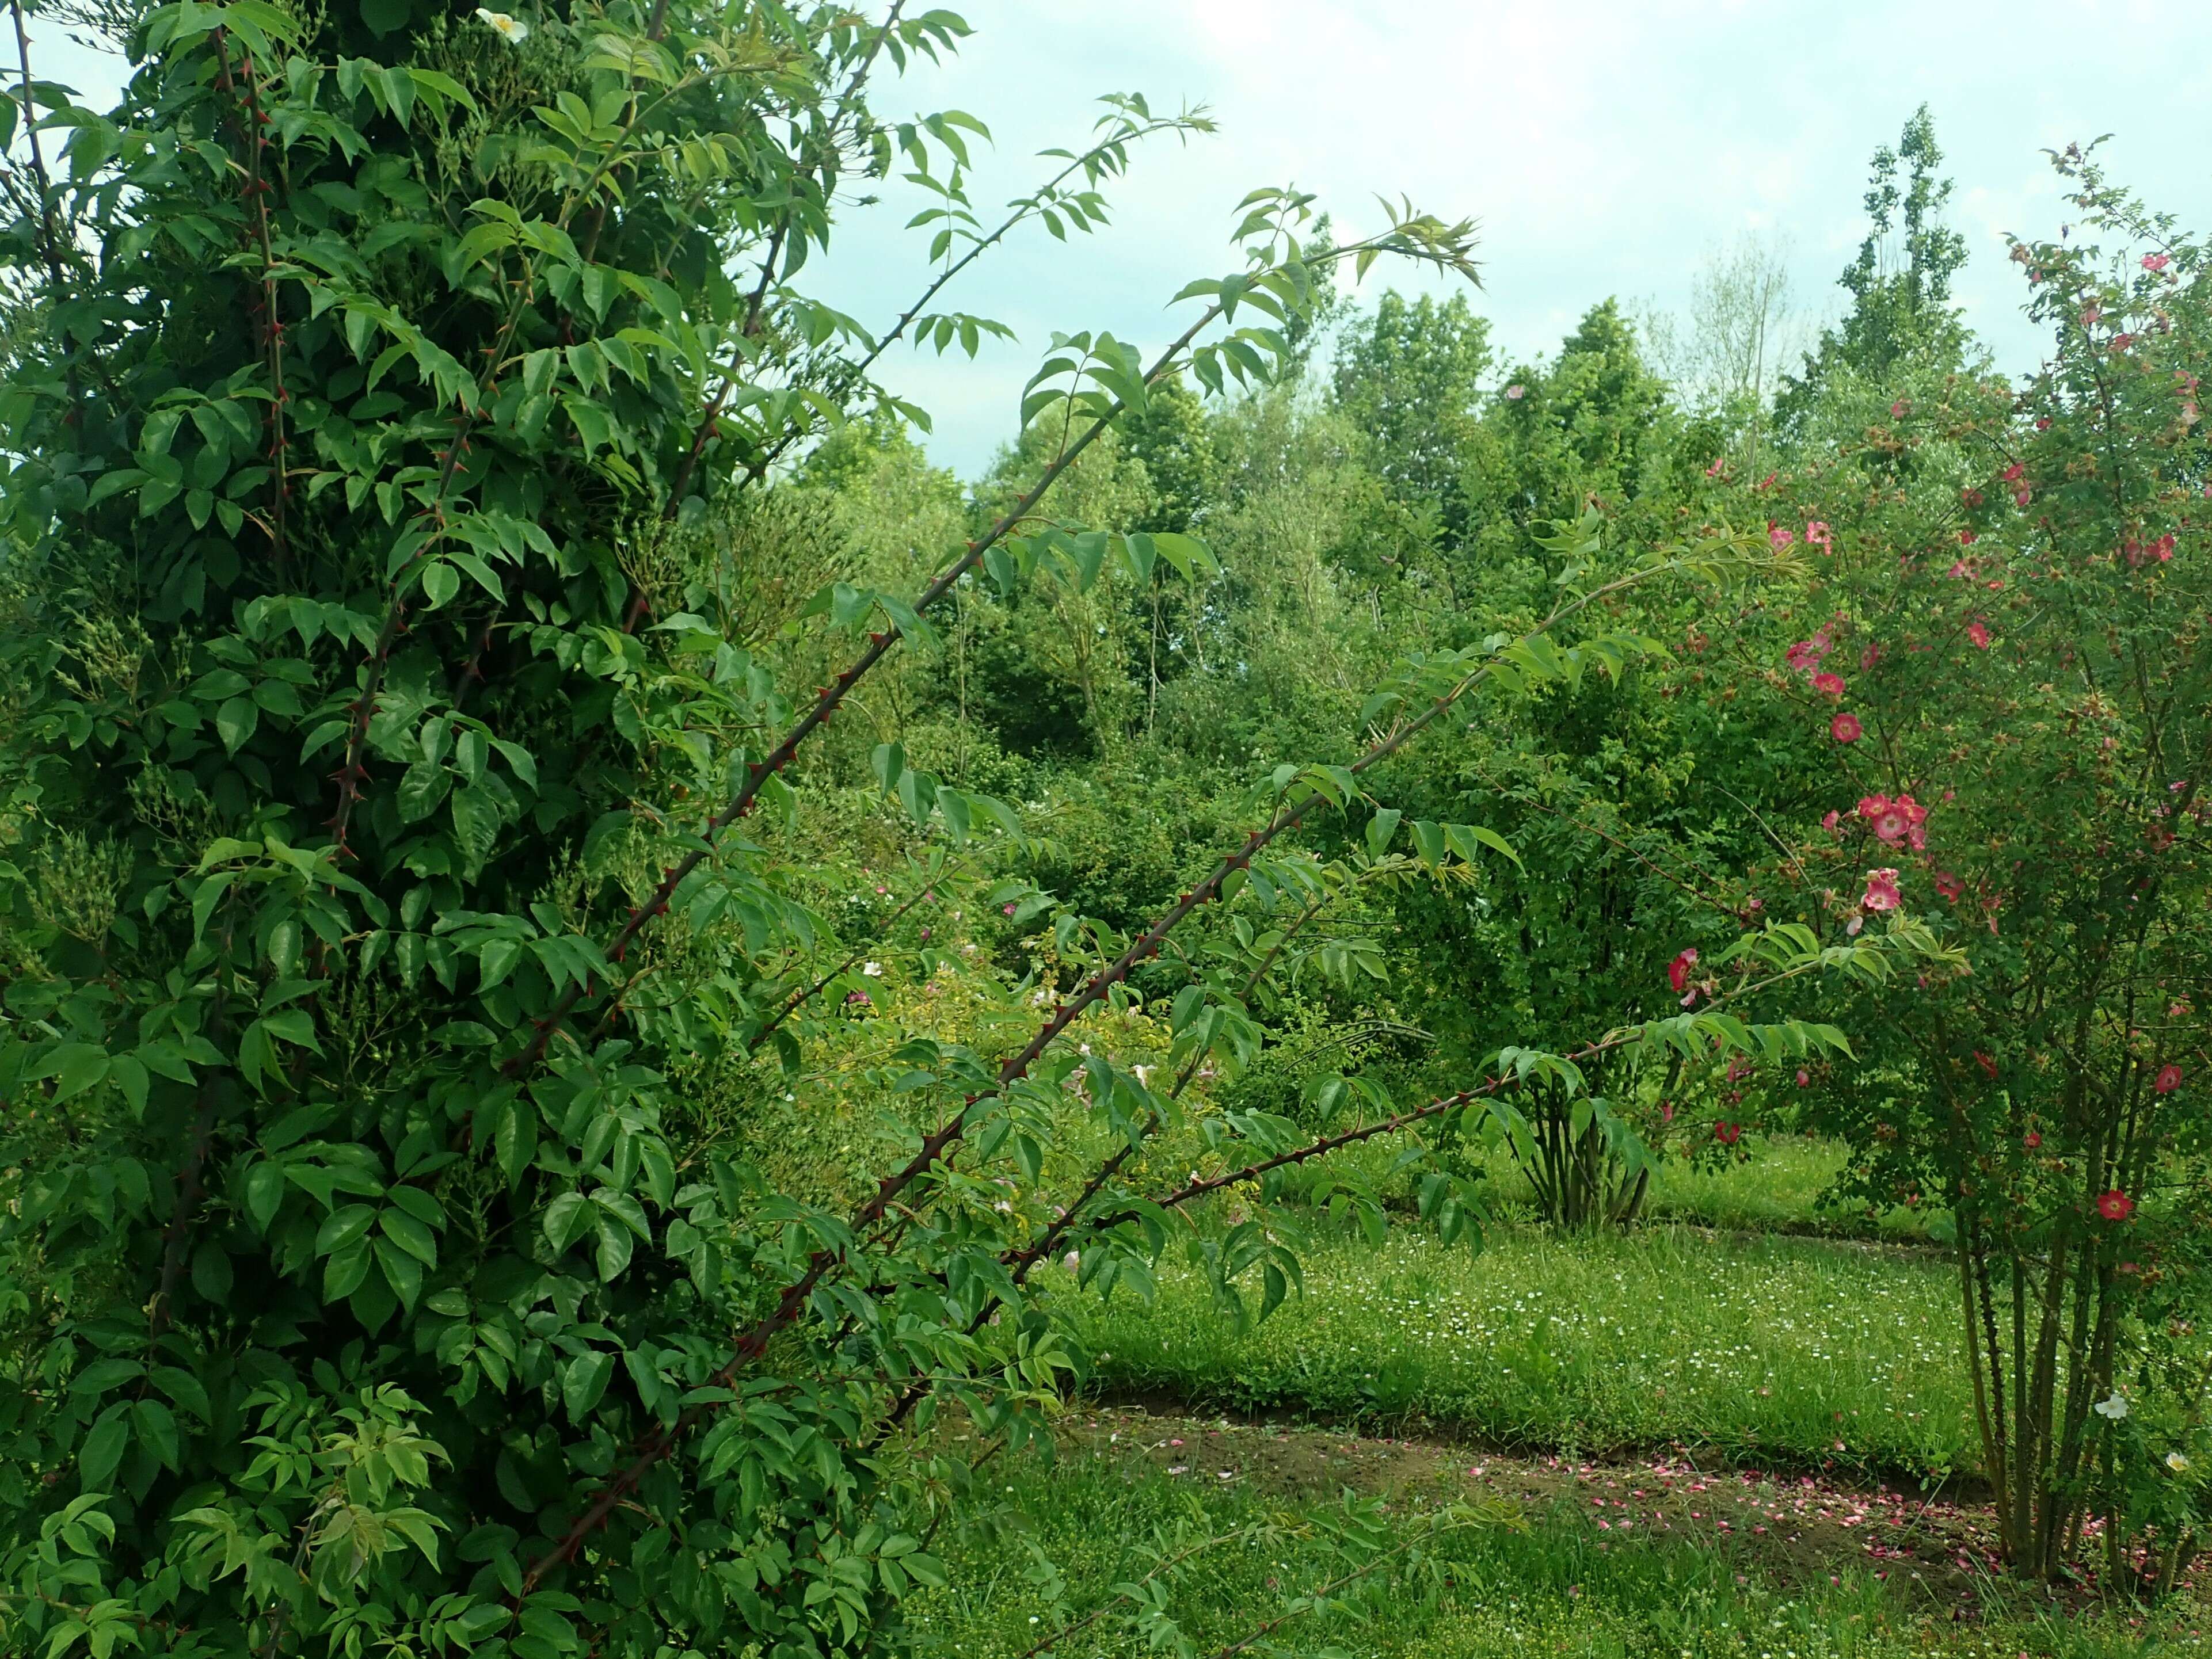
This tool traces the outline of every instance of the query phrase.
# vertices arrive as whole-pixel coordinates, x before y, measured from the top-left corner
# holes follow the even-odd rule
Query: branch
[[[872,633],[869,645],[829,686],[819,689],[814,702],[763,760],[747,764],[745,783],[702,828],[699,845],[668,869],[646,903],[633,910],[605,954],[617,962],[637,937],[669,910],[677,889],[711,856],[720,833],[750,812],[768,780],[789,765],[805,740],[830,719],[855,685],[888,654],[899,634],[890,630]],[[1073,445],[1048,466],[1033,487],[921,592],[913,608],[919,615],[942,601],[962,576],[976,567],[987,553],[1025,518],[1065,471],[1118,417],[1125,406],[1118,397]],[[501,1068],[509,1080],[519,1079],[542,1061],[551,1039],[586,993],[584,985],[573,983],[537,1026],[532,1039]],[[1147,384],[1162,377],[1221,308],[1215,304],[1164,352],[1146,377]]]

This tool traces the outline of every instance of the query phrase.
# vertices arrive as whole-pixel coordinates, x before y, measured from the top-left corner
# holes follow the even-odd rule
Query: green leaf
[[[581,1423],[597,1405],[604,1395],[614,1367],[614,1354],[601,1350],[580,1354],[569,1360],[564,1369],[562,1388],[563,1402],[572,1421]]]
[[[498,799],[491,790],[477,784],[455,790],[452,798],[452,814],[457,838],[472,866],[481,865],[492,853],[502,820]]]
[[[595,1264],[603,1281],[611,1281],[623,1272],[630,1262],[635,1241],[630,1230],[612,1216],[601,1214],[597,1222],[598,1239]]]
[[[106,1408],[87,1436],[76,1458],[80,1492],[104,1492],[113,1476],[128,1443],[128,1403],[119,1402]]]
[[[421,1290],[424,1264],[410,1253],[398,1248],[389,1239],[379,1238],[374,1244],[375,1258],[386,1281],[398,1298],[403,1308],[411,1310]]]
[[[283,1166],[266,1160],[255,1165],[246,1176],[245,1184],[246,1208],[258,1232],[265,1235],[282,1204],[286,1184]]]
[[[216,727],[228,753],[234,754],[253,736],[258,728],[260,714],[259,705],[248,696],[233,697],[221,705],[216,714]]]
[[[109,1075],[111,1059],[105,1050],[90,1044],[64,1044],[47,1056],[40,1067],[32,1069],[29,1075],[35,1077],[51,1076],[56,1081],[52,1099],[58,1102],[79,1095],[104,1080]]]
[[[378,1219],[378,1228],[397,1245],[426,1266],[435,1267],[438,1258],[436,1235],[428,1225],[404,1209],[396,1207],[382,1211]]]
[[[547,1208],[544,1229],[548,1243],[556,1253],[564,1252],[596,1226],[599,1214],[584,1194],[574,1191],[559,1195]]]
[[[453,782],[452,774],[443,765],[419,760],[410,766],[402,778],[398,792],[398,802],[402,823],[417,822],[431,814],[444,798]]]

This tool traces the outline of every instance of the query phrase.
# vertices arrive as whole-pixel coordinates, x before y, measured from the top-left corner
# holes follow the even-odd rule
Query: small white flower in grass
[[[2177,1474],[2185,1473],[2191,1468],[2191,1460],[2182,1452],[2177,1450],[2167,1453],[2164,1461],[2170,1470]]]
[[[880,978],[884,972],[882,965],[878,962],[871,960],[863,964],[862,972],[866,977]]]
[[[518,45],[526,39],[530,32],[528,25],[509,14],[492,10],[487,8],[479,8],[476,15],[498,34],[513,45]]]
[[[2096,1402],[2093,1408],[2098,1414],[2115,1421],[2124,1419],[2129,1414],[2129,1402],[2117,1390],[2107,1399]]]

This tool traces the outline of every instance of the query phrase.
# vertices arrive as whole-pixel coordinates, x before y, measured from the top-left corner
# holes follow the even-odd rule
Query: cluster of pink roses
[[[1891,796],[1878,792],[1860,798],[1851,816],[1885,846],[1919,852],[1936,892],[1947,902],[1956,904],[1966,895],[1966,884],[1959,875],[1938,866],[1926,855],[1928,810],[1908,792]],[[1880,867],[1866,871],[1864,889],[1847,923],[1846,931],[1856,935],[1868,914],[1898,910],[1903,905],[1898,869]],[[1832,808],[1820,820],[1823,828],[1840,837],[1844,828],[1844,814]],[[1992,894],[1982,901],[1992,932],[1997,930],[1995,914],[2000,900]]]
[[[1929,813],[1909,794],[1901,794],[1893,798],[1881,793],[1863,796],[1857,804],[1856,814],[1883,843],[1892,845],[1908,845],[1915,851],[1924,851],[1926,841],[1924,825]]]
[[[1820,548],[1824,554],[1832,553],[1832,532],[1826,522],[1815,519],[1808,522],[1803,530],[1803,539],[1807,545]],[[1791,528],[1769,521],[1768,534],[1771,548],[1778,552],[1796,544],[1799,533]],[[1775,481],[1771,474],[1765,484],[1771,484]]]
[[[1786,660],[1792,669],[1806,675],[1814,689],[1830,696],[1841,696],[1847,687],[1841,677],[1821,668],[1822,662],[1833,648],[1831,633],[1825,626],[1809,639],[1792,644],[1786,654]]]
[[[2140,568],[2143,564],[2169,562],[2172,558],[2176,543],[2176,537],[2170,531],[2146,544],[2132,538],[2124,542],[2123,551],[2127,562],[2131,568]]]

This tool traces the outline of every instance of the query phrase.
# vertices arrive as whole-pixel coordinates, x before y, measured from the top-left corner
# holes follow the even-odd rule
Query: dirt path
[[[1584,1526],[1602,1547],[1627,1547],[1650,1537],[1735,1545],[1748,1567],[1793,1578],[1859,1570],[1955,1604],[1972,1602],[1978,1585],[1996,1566],[1992,1523],[1985,1508],[1887,1487],[1841,1485],[1809,1477],[1700,1467],[1686,1451],[1615,1462],[1476,1453],[1445,1442],[1357,1435],[1345,1431],[1218,1417],[1197,1418],[1137,1406],[1084,1404],[1061,1421],[1066,1454],[1148,1464],[1167,1477],[1213,1487],[1244,1484],[1304,1500],[1332,1498],[1345,1486],[1367,1492],[1483,1496],[1535,1521]]]

